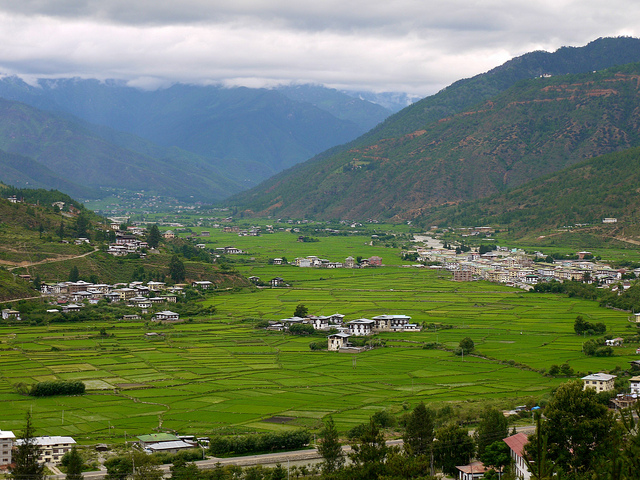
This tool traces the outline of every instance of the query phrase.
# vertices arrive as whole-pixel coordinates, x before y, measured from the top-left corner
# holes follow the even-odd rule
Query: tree
[[[70,451],[65,454],[62,460],[62,465],[67,467],[67,471],[65,479],[69,480],[82,480],[83,461],[75,445]]]
[[[583,389],[583,383],[578,380],[560,385],[545,409],[546,420],[542,425],[542,434],[548,438],[549,457],[566,471],[579,473],[589,470],[593,460],[603,453],[611,443],[614,430],[614,417],[605,406],[598,402],[596,395],[596,391],[592,388]]]
[[[146,239],[148,245],[152,248],[158,248],[159,244],[162,237],[157,224],[153,224],[150,228],[147,234]]]
[[[80,213],[76,219],[75,230],[77,238],[83,237],[88,238],[88,228],[90,223],[85,213]]]
[[[56,233],[59,237],[62,242],[63,239],[65,230],[64,223],[65,222],[61,221],[59,226],[56,230]]]
[[[408,417],[406,425],[405,433],[403,437],[404,443],[404,447],[408,454],[414,456],[430,454],[433,441],[434,433],[434,415],[432,411],[426,408],[423,402],[419,403]]]
[[[172,279],[176,283],[184,281],[186,276],[186,272],[184,264],[178,257],[177,255],[173,255],[169,263],[169,275]]]
[[[27,412],[26,416],[25,427],[20,437],[17,448],[13,456],[13,467],[11,467],[11,478],[18,480],[26,479],[33,480],[44,479],[44,465],[40,465],[38,462],[40,448],[35,440],[35,430],[32,424],[31,413]]]
[[[359,439],[359,443],[352,446],[352,452],[349,456],[352,463],[351,468],[355,478],[360,478],[370,480],[376,479],[384,472],[384,464],[388,451],[388,449],[382,432],[371,418],[368,426],[365,427],[363,432]]]
[[[302,304],[298,304],[294,312],[294,316],[299,317],[306,317],[308,313],[308,309]]]
[[[157,459],[154,457],[141,452],[134,452],[133,459],[134,472],[133,476],[133,480],[163,480],[163,471],[156,465]]]
[[[458,355],[463,354],[467,354],[471,353],[474,349],[475,345],[473,341],[470,337],[466,337],[461,340],[460,339],[458,350],[457,348],[456,352]]]
[[[79,271],[77,266],[73,266],[70,271],[69,276],[69,281],[72,282],[77,282],[79,279]]]
[[[434,459],[443,472],[453,476],[457,476],[456,465],[463,465],[468,464],[474,453],[475,449],[474,441],[468,434],[467,430],[455,424],[451,424],[436,431],[435,435],[436,439],[433,446],[434,450]]]
[[[478,455],[485,466],[490,466],[501,471],[505,466],[509,464],[511,459],[509,446],[503,440],[498,440],[486,446],[482,455]]]
[[[523,458],[531,475],[531,478],[535,480],[551,480],[555,474],[555,465],[547,459],[547,436],[542,433],[541,422],[541,415],[536,412],[536,430],[535,434],[529,436],[528,442],[525,446],[525,450],[526,454]]]
[[[199,470],[196,464],[192,463],[188,463],[182,458],[176,458],[170,468],[171,474],[170,480],[191,480],[195,479],[199,477]]]
[[[338,433],[333,420],[331,416],[329,416],[320,434],[320,443],[318,446],[318,451],[324,459],[322,468],[324,474],[330,474],[341,468],[344,464],[344,458],[342,452],[342,446],[339,440]]]
[[[481,459],[487,446],[497,441],[500,441],[508,436],[508,425],[506,417],[501,412],[494,408],[490,408],[484,412],[480,423],[474,435],[477,446],[477,453]]]

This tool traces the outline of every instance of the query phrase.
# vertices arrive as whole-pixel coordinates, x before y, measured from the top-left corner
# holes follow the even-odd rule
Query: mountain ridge
[[[384,218],[400,221],[413,218],[426,208],[446,202],[457,202],[490,195],[590,157],[633,146],[639,143],[638,76],[640,72],[640,64],[631,64],[600,72],[520,81],[508,90],[475,108],[429,124],[417,130],[361,147],[356,146],[324,158],[319,157],[265,182],[261,188],[238,194],[234,199],[250,213],[331,218]]]

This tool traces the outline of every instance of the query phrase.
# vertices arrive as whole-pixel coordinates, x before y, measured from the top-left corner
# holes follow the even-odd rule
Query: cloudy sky
[[[422,95],[431,94],[458,79],[483,72],[518,55],[537,49],[552,51],[564,45],[581,46],[598,37],[623,35],[640,36],[640,3],[635,0],[477,0],[157,0],[0,0],[0,74],[17,74],[26,78],[71,76],[126,79],[133,85],[151,88],[177,82],[261,86],[290,82],[323,84],[339,88],[406,92]]]

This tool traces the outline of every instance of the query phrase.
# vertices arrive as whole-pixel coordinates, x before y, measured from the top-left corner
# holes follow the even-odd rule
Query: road
[[[223,458],[210,457],[204,460],[193,462],[201,469],[211,469],[218,465],[234,465],[245,467],[260,465],[274,465],[278,463],[284,466],[286,464],[299,464],[318,463],[322,457],[314,447],[313,449],[257,455],[253,455],[237,457]],[[104,479],[107,471],[100,471],[96,472],[85,472],[83,475],[86,480],[99,480]],[[535,427],[532,426],[516,427],[517,431],[529,434],[535,432]],[[403,442],[401,439],[386,441],[388,446],[402,446]],[[169,477],[171,464],[159,466],[167,478]],[[65,475],[53,475],[46,477],[49,479],[64,480]],[[341,448],[345,455],[351,452],[351,447],[346,445]],[[470,434],[474,434],[471,430]]]

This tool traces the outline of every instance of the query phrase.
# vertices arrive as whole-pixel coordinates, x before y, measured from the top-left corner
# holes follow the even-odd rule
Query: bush
[[[46,381],[35,384],[30,390],[29,395],[37,397],[41,397],[61,395],[81,395],[85,393],[85,384],[81,381],[73,381],[57,380],[55,381]]]
[[[309,335],[314,334],[315,330],[313,326],[308,324],[294,324],[289,327],[289,333],[293,335]]]

